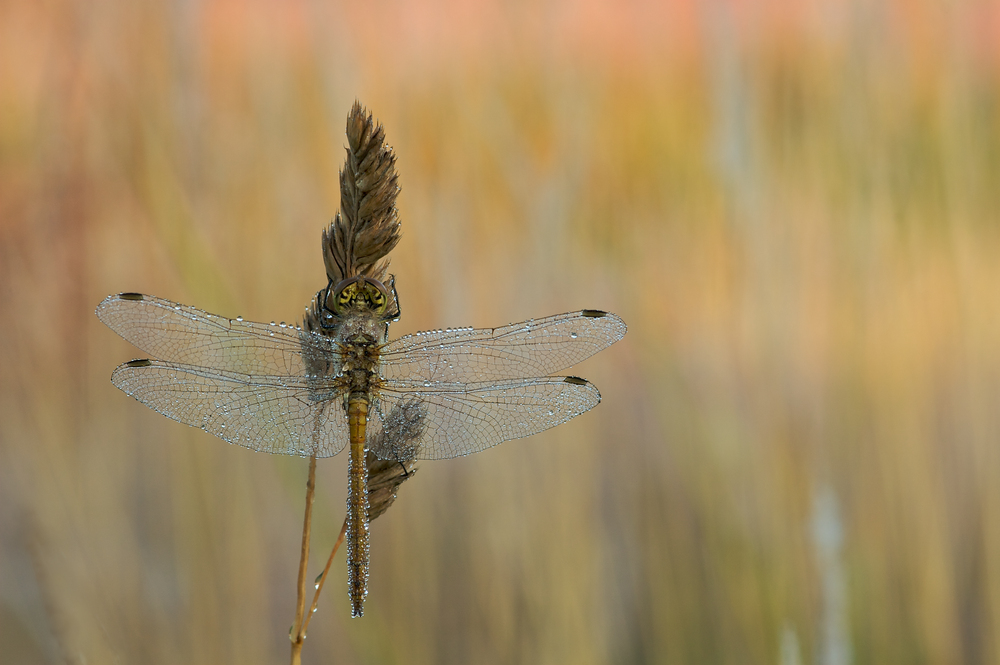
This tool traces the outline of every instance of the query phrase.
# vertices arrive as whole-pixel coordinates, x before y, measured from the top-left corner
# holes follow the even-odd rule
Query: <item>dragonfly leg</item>
[[[392,294],[395,307],[395,312],[388,315],[392,320],[398,320],[401,316],[401,310],[397,291],[395,285],[395,279],[394,275],[390,275],[389,280],[389,288]]]

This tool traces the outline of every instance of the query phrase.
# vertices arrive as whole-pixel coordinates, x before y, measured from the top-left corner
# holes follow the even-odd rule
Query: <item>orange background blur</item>
[[[253,454],[161,417],[118,392],[108,381],[113,367],[140,354],[99,323],[92,310],[110,292],[139,291],[247,319],[298,321],[312,295],[325,285],[319,234],[338,207],[346,114],[356,97],[384,124],[399,161],[404,238],[392,257],[404,315],[390,335],[446,326],[493,325],[587,307],[617,311],[630,326],[625,340],[573,370],[601,387],[604,403],[568,425],[467,458],[425,463],[373,529],[370,590],[364,619],[351,620],[341,553],[304,648],[305,663],[881,663],[991,663],[1000,660],[1000,65],[1000,8],[992,2],[489,2],[55,2],[0,2],[0,663],[285,663],[293,615],[306,461]],[[342,456],[320,462],[312,580],[343,519],[347,469]]]

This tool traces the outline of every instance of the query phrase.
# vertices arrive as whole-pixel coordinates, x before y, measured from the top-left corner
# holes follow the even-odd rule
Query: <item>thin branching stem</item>
[[[306,582],[311,531],[311,515],[315,492],[316,456],[310,456],[307,486],[303,532],[297,589],[297,598],[296,615],[291,636],[292,645],[291,650],[291,665],[301,665],[301,651],[305,636],[305,623],[304,619],[306,598]]]
[[[304,619],[304,624],[301,633],[305,634],[307,630],[312,616],[317,610],[319,597],[332,564],[336,553],[338,549],[345,539],[348,522],[346,516],[341,529],[341,530],[329,556],[325,568],[316,583],[316,588],[310,610],[306,615]]]

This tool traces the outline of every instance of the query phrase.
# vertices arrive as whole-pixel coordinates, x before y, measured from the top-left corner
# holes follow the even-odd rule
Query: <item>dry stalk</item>
[[[315,592],[309,613],[305,617],[302,629],[303,635],[307,631],[312,615],[317,611],[319,598],[336,553],[345,539],[348,522],[346,516],[338,537],[331,551],[323,571],[317,578],[315,584]]]
[[[316,456],[310,456],[307,486],[304,521],[297,587],[298,593],[295,622],[291,631],[292,641],[291,661],[293,665],[299,665],[301,661],[301,650],[305,637],[305,625],[304,618],[307,568],[308,564],[311,529],[311,515],[315,492],[315,482]]]
[[[360,104],[355,101],[347,120],[347,154],[344,166],[340,173],[341,207],[332,222],[322,235],[323,256],[329,285],[318,293],[306,311],[303,326],[306,330],[323,333],[319,318],[324,303],[339,282],[360,275],[386,282],[389,262],[387,256],[400,240],[400,227],[395,202],[399,190],[394,156],[384,139],[384,130]],[[385,421],[394,425],[380,434],[391,439],[393,445],[389,449],[396,451],[396,461],[385,461],[368,452],[365,460],[368,473],[369,520],[376,519],[394,502],[398,486],[413,474],[415,453],[412,443],[422,431],[423,415],[410,407],[389,415]],[[315,456],[310,461],[302,544],[297,590],[296,617],[290,635],[292,643],[292,665],[301,663],[301,650],[312,615],[317,609],[319,597],[336,553],[345,538],[346,520],[323,571],[316,580],[316,588],[308,614],[305,609],[307,572],[311,526],[311,512],[315,491]]]

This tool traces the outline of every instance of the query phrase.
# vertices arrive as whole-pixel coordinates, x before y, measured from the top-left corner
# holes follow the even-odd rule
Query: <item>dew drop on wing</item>
[[[578,338],[578,334],[575,332],[571,332],[570,336],[574,339]]]
[[[238,322],[242,322],[243,321],[243,317],[241,316],[237,316],[235,320]]]

